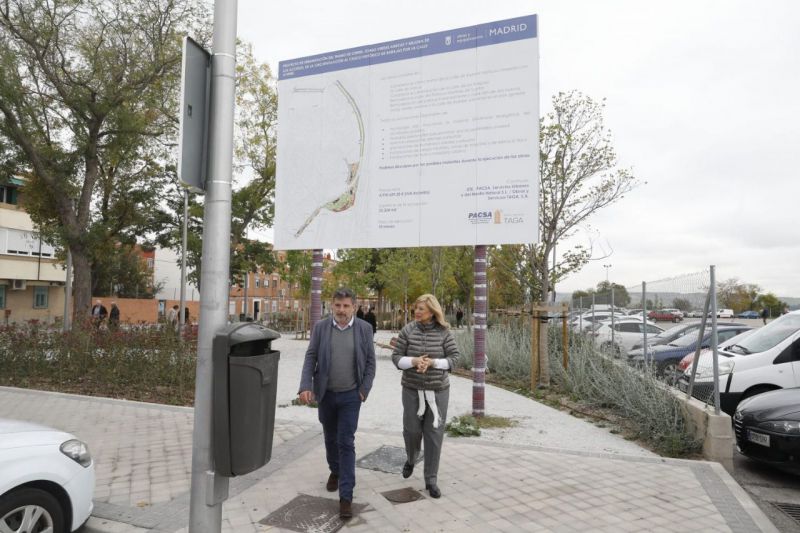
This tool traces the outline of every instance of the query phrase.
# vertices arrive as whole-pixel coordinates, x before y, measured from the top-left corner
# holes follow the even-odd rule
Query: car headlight
[[[800,421],[769,421],[758,424],[759,428],[779,433],[794,434],[800,434]]]
[[[75,439],[71,439],[61,444],[60,449],[62,453],[82,466],[87,467],[93,462],[87,445],[81,441]]]
[[[727,360],[720,360],[718,367],[720,376],[732,373],[734,366],[734,361],[726,359]],[[713,378],[713,366],[707,366],[703,365],[697,369],[696,379],[702,378],[706,379],[709,378]],[[691,367],[688,367],[685,372],[691,372]]]
[[[741,409],[737,410],[736,409],[734,416],[734,420],[739,421],[743,420],[744,415]]]

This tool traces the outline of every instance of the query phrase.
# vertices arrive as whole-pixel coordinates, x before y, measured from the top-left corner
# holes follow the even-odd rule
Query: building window
[[[148,257],[146,260],[146,264],[148,269],[153,269],[154,267],[154,258]]]
[[[0,202],[14,205],[18,205],[18,190],[14,187],[0,186]]]
[[[33,307],[36,309],[42,309],[48,307],[48,296],[49,288],[37,286],[38,287],[34,287],[34,303]]]
[[[260,279],[259,277],[255,277],[255,288],[260,288]]]
[[[4,285],[0,285],[0,309],[4,309],[6,306],[6,286]]]

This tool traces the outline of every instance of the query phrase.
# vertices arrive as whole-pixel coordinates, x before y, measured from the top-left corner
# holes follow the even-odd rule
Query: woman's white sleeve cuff
[[[433,360],[434,364],[433,363],[434,368],[442,370],[449,370],[450,368],[449,360],[447,359],[441,358],[437,358]]]
[[[412,368],[413,364],[412,365],[413,358],[411,357],[405,356],[400,358],[397,365],[400,370],[403,370]]]

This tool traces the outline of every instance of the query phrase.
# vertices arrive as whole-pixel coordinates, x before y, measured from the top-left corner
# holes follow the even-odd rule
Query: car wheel
[[[12,492],[0,498],[0,531],[12,531],[16,533],[38,533],[43,532],[64,533],[64,515],[60,505],[54,496],[42,490],[33,488],[23,488]]]

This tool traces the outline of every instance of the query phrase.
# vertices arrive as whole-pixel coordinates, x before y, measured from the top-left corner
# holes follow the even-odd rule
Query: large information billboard
[[[279,90],[275,239],[275,249],[394,247],[528,243],[538,241],[539,107],[537,17],[533,15],[280,62]]]

